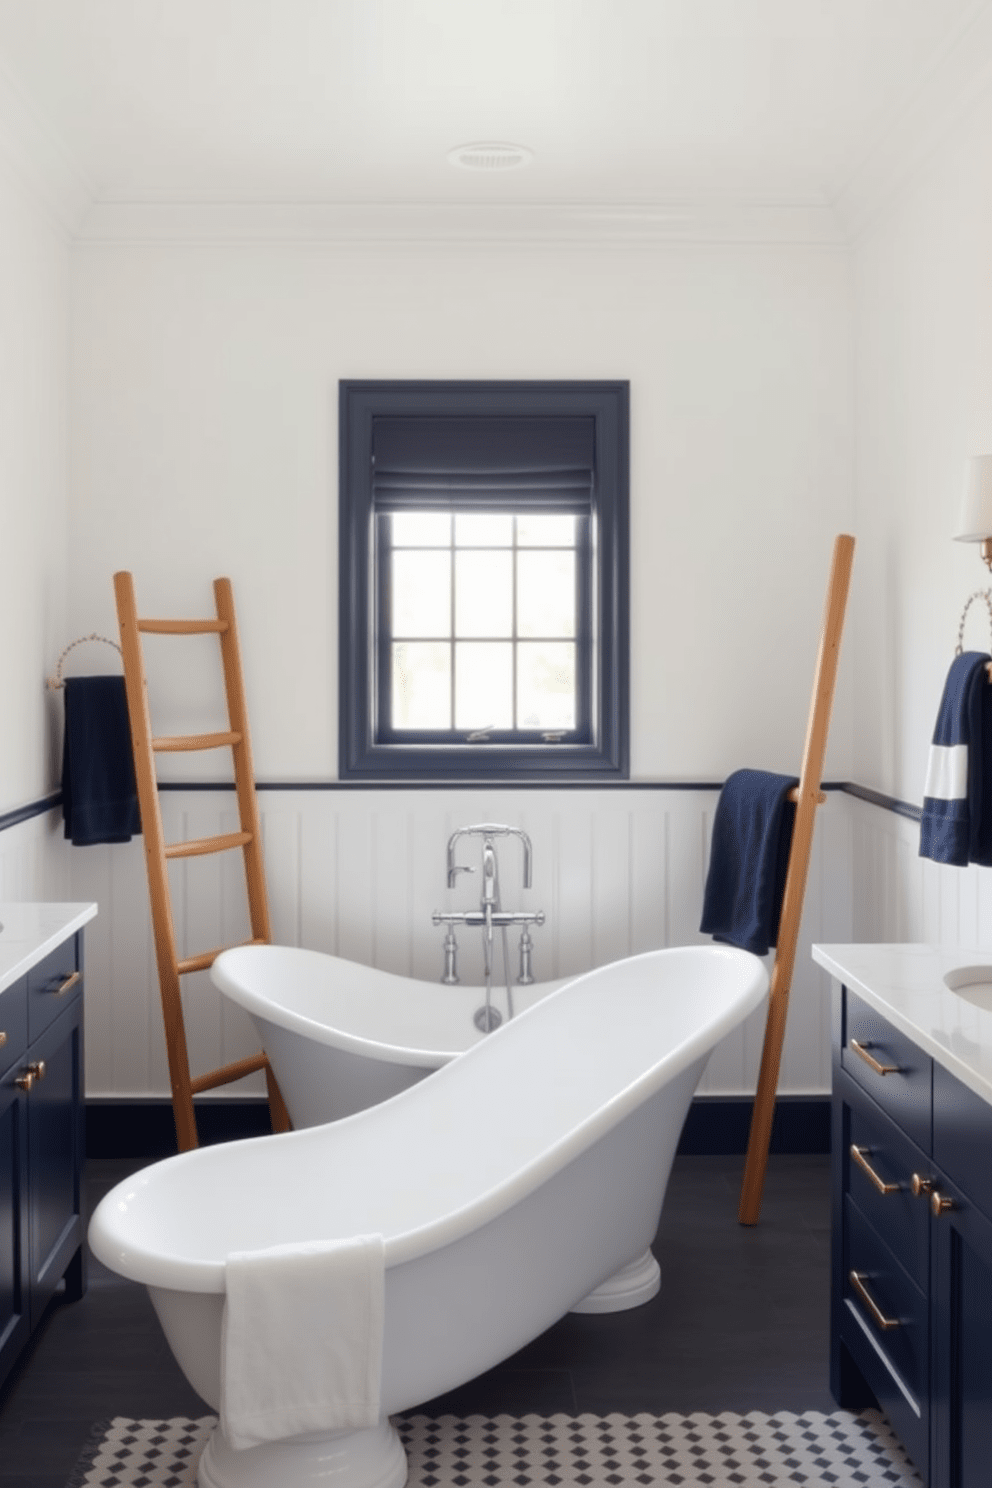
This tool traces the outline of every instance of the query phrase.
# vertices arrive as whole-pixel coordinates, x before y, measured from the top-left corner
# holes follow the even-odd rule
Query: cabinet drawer
[[[64,1011],[71,999],[78,996],[81,990],[81,976],[79,972],[78,937],[71,937],[36,965],[27,975],[28,1037],[31,1042]]]
[[[843,1036],[841,1066],[926,1153],[931,1152],[932,1061],[908,1038],[845,987]]]
[[[912,1195],[912,1175],[930,1176],[931,1161],[917,1148],[884,1115],[852,1091],[845,1143],[845,1187],[858,1208],[922,1292],[928,1288],[930,1219],[927,1197]]]
[[[887,1247],[848,1197],[845,1204],[846,1232],[843,1297],[846,1309],[872,1344],[889,1371],[904,1388],[899,1392],[910,1397],[921,1414],[929,1392],[929,1354],[928,1303],[925,1294],[913,1283]]]
[[[27,985],[24,977],[0,993],[0,1075],[6,1072],[15,1061],[23,1059],[27,1041]]]

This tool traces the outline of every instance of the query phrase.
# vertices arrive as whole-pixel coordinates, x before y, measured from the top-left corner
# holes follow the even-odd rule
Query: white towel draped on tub
[[[221,1368],[221,1429],[232,1447],[240,1449],[307,1432],[375,1426],[379,1417],[384,1307],[384,1245],[381,1235],[287,1245],[254,1252],[233,1253],[227,1258]]]

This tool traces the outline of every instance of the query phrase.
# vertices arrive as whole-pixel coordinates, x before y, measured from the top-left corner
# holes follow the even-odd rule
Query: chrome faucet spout
[[[484,843],[482,854],[483,876],[483,886],[482,899],[483,905],[495,905],[497,896],[497,880],[496,857],[491,841],[487,839]]]
[[[445,924],[449,927],[445,942],[445,973],[441,980],[448,984],[458,981],[454,961],[454,937],[450,927],[456,923],[481,926],[483,933],[483,955],[486,989],[486,1005],[481,1011],[483,1031],[490,1031],[500,1019],[490,1003],[493,968],[493,931],[498,927],[502,932],[503,963],[506,976],[508,1016],[513,1017],[510,977],[507,965],[506,929],[511,924],[544,924],[544,911],[504,911],[501,905],[499,868],[494,838],[513,835],[520,840],[523,853],[523,888],[530,889],[532,882],[532,851],[530,836],[522,829],[499,823],[485,822],[458,828],[450,835],[447,845],[447,885],[454,888],[459,873],[475,871],[472,867],[455,863],[458,840],[463,836],[482,837],[482,888],[479,910],[453,911],[434,910],[432,918],[435,925]],[[530,969],[530,950],[533,943],[527,934],[521,945],[521,979],[525,985],[534,979]]]
[[[504,836],[514,836],[521,841],[523,853],[523,887],[528,890],[532,885],[532,849],[530,836],[523,829],[500,823],[480,823],[456,829],[449,838],[447,848],[447,883],[449,888],[455,886],[457,874],[461,872],[473,872],[472,868],[455,865],[455,850],[458,839],[463,836],[480,836],[486,839]]]

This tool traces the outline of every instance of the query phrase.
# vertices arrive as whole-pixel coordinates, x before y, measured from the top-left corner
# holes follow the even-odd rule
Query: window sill
[[[490,785],[569,781],[595,783],[629,779],[629,762],[586,745],[539,745],[507,746],[481,744],[440,746],[399,745],[371,745],[356,761],[340,764],[341,781],[436,783],[450,781]]]

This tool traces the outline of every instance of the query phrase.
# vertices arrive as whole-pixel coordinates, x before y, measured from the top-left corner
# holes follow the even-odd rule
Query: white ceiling
[[[988,0],[487,0],[108,0],[0,0],[0,106],[61,162],[87,203],[415,205],[499,203],[604,206],[713,201],[796,207],[836,205],[871,158],[939,103],[945,110],[986,76],[992,57]],[[457,170],[446,157],[457,145],[485,139],[523,144],[535,153],[523,170],[485,173]]]

